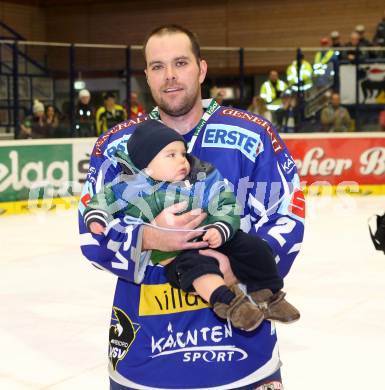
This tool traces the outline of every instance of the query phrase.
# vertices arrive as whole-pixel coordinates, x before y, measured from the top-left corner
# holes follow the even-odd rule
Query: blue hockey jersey
[[[125,150],[127,142],[137,123],[144,118],[121,123],[99,137],[93,149],[89,169],[79,205],[79,220],[82,252],[96,267],[107,270],[118,276],[109,335],[109,373],[114,381],[128,387],[139,389],[232,389],[256,382],[270,375],[281,366],[274,323],[266,321],[252,333],[233,328],[230,323],[219,319],[201,298],[173,288],[167,283],[163,267],[149,262],[150,251],[141,252],[142,224],[129,218],[116,219],[110,223],[105,235],[91,235],[85,226],[82,215],[89,199],[105,184],[113,180],[121,168],[113,158],[117,150]],[[239,203],[244,206],[241,216],[241,228],[266,240],[272,249],[281,275],[286,275],[300,249],[304,230],[305,204],[295,164],[284,144],[269,122],[257,115],[235,108],[218,107],[205,114],[206,120],[196,139],[191,153],[198,158],[213,164],[228,181],[237,197]],[[192,139],[194,130],[185,136],[187,143]],[[151,116],[156,118],[156,111]]]

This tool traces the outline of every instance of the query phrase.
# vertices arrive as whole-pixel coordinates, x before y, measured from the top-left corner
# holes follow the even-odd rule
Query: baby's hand
[[[103,225],[97,222],[91,222],[89,226],[90,231],[94,234],[103,234],[106,229]]]
[[[214,228],[211,228],[207,230],[202,239],[207,242],[208,242],[209,246],[209,248],[215,248],[219,247],[222,243],[222,240],[221,235],[218,231],[218,230]]]

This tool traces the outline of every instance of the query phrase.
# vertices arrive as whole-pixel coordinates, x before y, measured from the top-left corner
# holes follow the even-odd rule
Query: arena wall
[[[0,145],[0,215],[30,212],[39,212],[72,207],[77,204],[88,169],[88,163],[95,139],[81,139],[34,140],[18,141],[3,141]],[[301,181],[306,195],[385,195],[385,133],[335,134],[312,133],[314,134],[296,134],[284,136],[285,142],[293,156],[294,162],[290,157],[281,168],[289,171],[295,163],[301,175]]]

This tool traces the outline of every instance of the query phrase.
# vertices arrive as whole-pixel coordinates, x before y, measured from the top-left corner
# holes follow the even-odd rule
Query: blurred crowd
[[[320,42],[321,50],[315,53],[312,64],[304,57],[303,53],[299,53],[299,57],[290,64],[286,70],[285,81],[276,70],[271,70],[266,81],[260,86],[259,95],[254,96],[247,110],[264,117],[273,123],[280,133],[292,133],[302,131],[301,113],[298,96],[298,92],[305,93],[314,85],[320,89],[333,79],[332,87],[324,89],[323,107],[317,117],[318,122],[317,131],[337,132],[354,131],[355,124],[347,108],[342,106],[335,75],[339,63],[354,63],[358,60],[379,59],[385,59],[385,49],[376,51],[370,48],[374,46],[385,46],[385,10],[383,18],[377,27],[372,40],[367,39],[365,26],[361,24],[357,25],[350,35],[350,40],[342,45],[340,34],[337,30],[330,32],[329,36],[321,37]],[[378,121],[381,129],[385,131],[385,110],[380,113]],[[351,48],[343,51],[342,47]]]
[[[332,31],[329,35],[321,38],[320,43],[321,50],[315,53],[312,64],[305,58],[303,53],[299,52],[297,59],[288,65],[284,77],[280,77],[278,71],[273,69],[269,73],[267,79],[260,88],[259,95],[254,96],[247,110],[264,117],[275,125],[278,131],[282,133],[291,133],[303,131],[301,111],[298,97],[303,95],[314,86],[321,89],[329,81],[334,79],[334,85],[324,91],[323,107],[318,114],[319,125],[316,130],[332,132],[349,131],[354,130],[354,123],[347,109],[341,105],[337,79],[334,74],[340,63],[354,63],[358,60],[379,59],[385,59],[385,10],[383,16],[377,27],[372,40],[367,38],[365,26],[361,24],[355,26],[349,37],[349,41],[342,43],[340,33],[336,30]],[[75,112],[73,114],[76,129],[69,135],[69,114],[62,113],[53,105],[45,105],[37,99],[34,103],[32,113],[24,118],[20,127],[20,138],[42,138],[57,137],[64,132],[64,136],[75,137],[91,137],[98,136],[111,127],[129,118],[145,115],[145,110],[139,101],[137,92],[131,92],[130,113],[127,113],[127,102],[118,105],[116,95],[111,92],[104,93],[102,106],[98,107],[93,104],[90,91],[83,89],[79,93]],[[385,131],[385,110],[379,114],[379,124],[381,129]],[[220,89],[215,98],[221,104],[223,100]],[[374,46],[383,46],[384,50],[370,50]],[[349,47],[347,51],[340,48]]]
[[[302,127],[303,123],[298,100],[297,88],[293,88],[287,83],[279,78],[277,70],[270,71],[268,80],[262,84],[260,91],[260,95],[254,96],[252,101],[247,110],[265,118],[274,124],[277,130],[282,133],[293,133],[303,131]],[[354,123],[347,109],[341,105],[340,96],[338,92],[329,89],[324,94],[324,105],[320,112],[318,131],[334,132],[354,131]]]
[[[74,133],[69,134],[69,115],[59,111],[55,106],[51,105],[44,106],[43,102],[35,99],[31,115],[25,117],[20,126],[20,138],[47,138],[64,136],[73,137],[94,137],[98,136],[108,129],[121,122],[130,118],[141,116],[145,114],[144,108],[139,101],[137,92],[131,92],[130,109],[130,115],[128,115],[128,106],[126,101],[121,104],[117,103],[116,95],[112,92],[108,92],[103,95],[103,104],[99,107],[95,107],[89,90],[85,89],[79,91],[78,98],[74,114],[74,118],[75,126]]]

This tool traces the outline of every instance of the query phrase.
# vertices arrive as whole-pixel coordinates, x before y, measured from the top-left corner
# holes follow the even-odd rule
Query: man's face
[[[278,79],[278,73],[275,71],[271,71],[269,77],[272,82],[276,82]]]
[[[338,108],[338,107],[340,104],[340,98],[338,94],[333,94],[331,98],[331,102],[333,107]]]
[[[340,38],[338,37],[334,37],[330,39],[332,39],[332,44],[335,45],[340,43]]]
[[[199,66],[193,53],[189,38],[184,33],[170,33],[172,34],[157,35],[153,36],[148,40],[145,52],[146,58],[146,71],[147,81],[154,99],[159,108],[167,114],[171,116],[182,116],[188,113],[196,104],[200,103],[201,95],[200,87],[205,77],[207,70],[207,66],[205,60],[200,60]]]
[[[110,98],[105,99],[105,105],[107,109],[113,109],[115,105],[115,99],[112,97],[108,97]]]
[[[357,46],[359,43],[360,39],[360,35],[356,32],[355,32],[351,34],[351,42],[353,46]]]
[[[131,105],[138,105],[138,95],[135,93],[131,93]]]
[[[84,95],[83,97],[82,95],[79,99],[82,104],[87,105],[90,101],[90,96]]]
[[[47,109],[47,113],[46,111],[47,116],[53,116],[55,113],[54,108],[52,106],[48,106]]]

